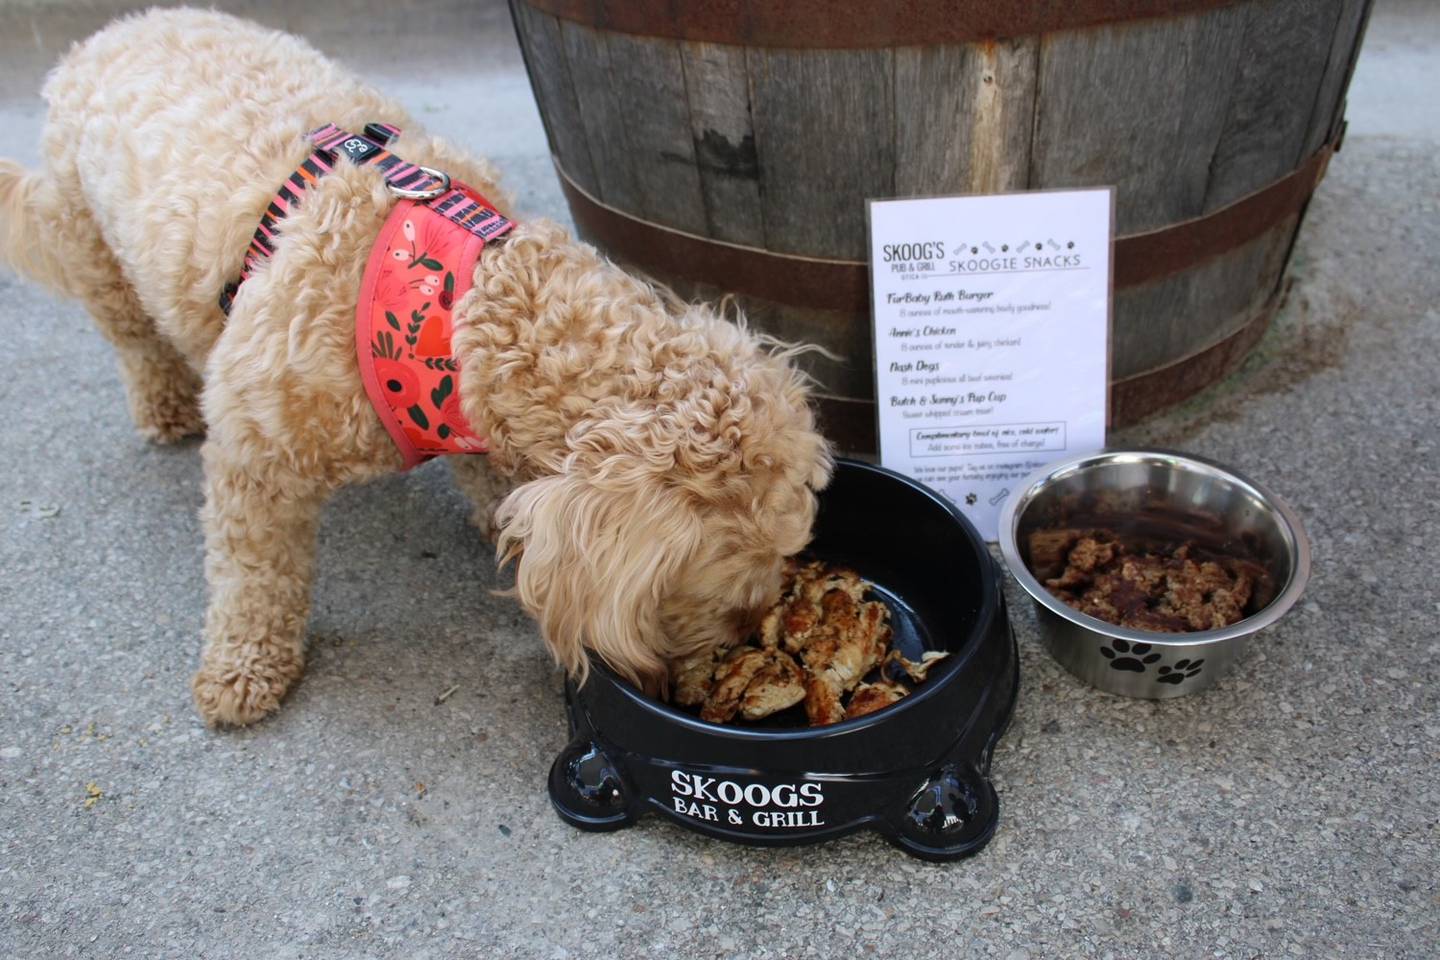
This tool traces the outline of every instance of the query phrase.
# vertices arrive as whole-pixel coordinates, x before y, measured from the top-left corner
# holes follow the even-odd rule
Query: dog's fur
[[[402,460],[365,396],[355,356],[355,304],[366,255],[394,200],[376,170],[342,163],[308,192],[300,209],[285,220],[276,256],[245,283],[227,320],[215,304],[223,284],[237,275],[250,236],[276,188],[308,152],[303,132],[329,121],[351,130],[380,119],[407,129],[392,149],[410,161],[444,169],[509,210],[491,167],[420,131],[404,111],[300,40],[218,13],[170,9],[119,20],[71,51],[48,79],[43,173],[0,160],[0,256],[22,272],[84,302],[117,354],[133,418],[142,435],[163,443],[204,431],[206,567],[210,590],[202,665],[192,684],[198,709],[209,723],[248,724],[272,712],[301,674],[317,514],[330,491],[399,469]],[[804,377],[747,330],[629,276],[551,223],[522,221],[507,239],[484,250],[470,293],[454,306],[463,413],[492,446],[490,456],[450,458],[504,559],[516,560],[516,593],[561,665],[583,680],[589,648],[626,677],[652,687],[663,681],[663,661],[732,638],[779,592],[782,558],[805,546],[831,457],[812,420]]]

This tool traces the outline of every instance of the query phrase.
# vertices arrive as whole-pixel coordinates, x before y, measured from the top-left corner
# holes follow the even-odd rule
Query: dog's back
[[[404,111],[299,39],[218,12],[161,9],[119,20],[74,48],[52,73],[43,92],[50,108],[43,144],[44,171],[28,175],[12,162],[0,161],[0,259],[60,291],[92,302],[118,270],[154,324],[197,369],[223,326],[216,300],[224,284],[235,277],[256,222],[278,186],[308,152],[303,132],[327,121],[357,129],[372,118],[406,124]],[[100,247],[114,258],[104,269],[85,269]]]

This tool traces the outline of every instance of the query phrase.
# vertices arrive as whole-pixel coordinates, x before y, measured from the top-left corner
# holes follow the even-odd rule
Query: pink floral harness
[[[308,185],[333,168],[341,152],[353,162],[375,164],[400,200],[391,211],[371,250],[357,302],[356,325],[357,358],[367,396],[404,458],[406,470],[439,455],[488,452],[487,442],[473,431],[460,410],[460,365],[452,352],[453,306],[470,288],[475,263],[486,243],[504,235],[514,226],[480,194],[442,172],[406,162],[384,148],[401,132],[391,125],[372,123],[358,137],[329,123],[307,135],[317,149],[280,188],[264,215],[246,254],[240,277],[223,291],[219,306],[228,314],[239,287],[262,261],[273,254],[281,220],[299,201]]]

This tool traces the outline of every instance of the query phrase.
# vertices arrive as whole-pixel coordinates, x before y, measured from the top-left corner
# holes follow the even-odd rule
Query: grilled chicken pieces
[[[738,714],[746,720],[760,719],[803,702],[810,725],[823,725],[870,713],[898,701],[909,693],[908,687],[882,676],[876,683],[861,683],[868,673],[895,662],[912,681],[921,682],[931,666],[948,654],[928,651],[917,665],[889,648],[891,633],[885,604],[863,599],[870,586],[852,571],[813,562],[802,565],[791,563],[786,572],[786,588],[782,599],[764,615],[753,645],[695,655],[672,663],[673,699],[678,705],[701,706],[700,718],[710,722],[727,723]]]
[[[759,719],[794,705],[805,697],[806,691],[803,673],[794,660],[778,651],[742,646],[726,656],[713,671],[711,688],[704,701],[700,716],[708,722],[723,723],[732,720],[737,711],[746,719]]]
[[[785,650],[799,655],[809,674],[806,687],[805,708],[811,726],[837,722],[846,715],[840,701],[842,696],[853,689],[885,656],[891,636],[887,609],[882,602],[862,602],[865,583],[848,570],[821,580],[807,582],[792,605],[787,621],[800,620],[811,624],[804,634],[787,633],[784,642]]]
[[[893,663],[899,666],[904,673],[913,681],[919,683],[925,680],[931,667],[942,661],[949,656],[948,652],[934,651],[925,651],[918,663],[909,660],[898,650],[892,650],[885,658],[886,667]]]
[[[890,681],[882,681],[875,683],[861,683],[854,692],[845,711],[845,718],[849,719],[875,712],[898,701],[909,694],[909,690],[901,684]]]

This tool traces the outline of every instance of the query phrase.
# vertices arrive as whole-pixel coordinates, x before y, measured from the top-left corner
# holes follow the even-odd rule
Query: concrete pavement
[[[542,788],[549,763],[566,738],[557,677],[531,625],[511,602],[489,595],[497,577],[442,464],[341,494],[324,515],[307,676],[275,719],[238,733],[205,730],[188,702],[204,602],[198,450],[148,447],[130,428],[110,352],[81,309],[0,273],[0,330],[8,347],[0,394],[0,814],[0,956],[229,958],[672,957],[1435,957],[1440,938],[1439,599],[1434,583],[1440,444],[1440,280],[1432,253],[1440,244],[1440,118],[1433,89],[1440,15],[1428,2],[1380,2],[1351,93],[1351,133],[1314,202],[1294,259],[1295,289],[1260,351],[1226,384],[1114,440],[1177,447],[1229,463],[1275,488],[1303,514],[1314,545],[1315,574],[1306,598],[1211,692],[1161,704],[1115,698],[1081,686],[1043,654],[1028,606],[1011,592],[1024,672],[1018,714],[993,763],[1003,818],[998,836],[977,859],[943,867],[918,863],[867,834],[812,849],[756,850],[711,843],[655,820],[613,835],[582,835],[554,817]],[[453,76],[412,73],[395,48],[408,42],[381,5],[289,9],[253,1],[234,9],[301,32],[402,97],[432,129],[494,155],[525,210],[566,217],[503,5],[477,3],[420,12],[411,25],[463,60]],[[0,153],[35,162],[41,75],[64,45],[101,24],[116,4],[24,1],[0,5]]]

